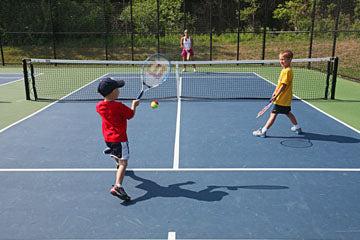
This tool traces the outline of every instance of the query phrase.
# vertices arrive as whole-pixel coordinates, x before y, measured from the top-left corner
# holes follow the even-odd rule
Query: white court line
[[[360,134],[360,130],[357,129],[349,125],[333,116],[320,109],[319,108],[304,100],[301,100],[301,101],[310,106],[318,111],[322,113],[328,117],[334,120],[356,132]]]
[[[180,146],[180,138],[181,112],[181,96],[182,79],[180,76],[179,80],[178,101],[177,109],[176,128],[175,138],[174,149],[174,154],[173,165],[173,169],[179,169],[179,164]]]
[[[168,240],[176,240],[176,232],[168,232]]]
[[[72,94],[87,86],[101,78],[107,75],[108,74],[104,74],[104,75],[94,80],[88,84],[80,88],[65,96],[59,100],[55,101],[48,105],[47,105],[39,110],[16,122],[2,129],[0,129],[0,133],[1,133],[13,126],[18,124],[22,122],[43,111],[55,104]],[[40,75],[43,73],[39,74]]]
[[[358,133],[360,133],[360,130],[358,130],[351,126],[347,124],[333,116],[327,113],[316,107],[308,102],[304,100],[300,99],[303,102],[307,104],[315,109],[320,112],[333,119],[341,124]],[[43,108],[24,118],[2,129],[0,129],[0,133],[1,133],[11,127],[39,113],[46,109],[52,105],[58,102],[59,101],[56,101],[51,104],[48,105]],[[276,85],[275,84],[264,78],[263,79],[269,82],[274,85]],[[261,78],[262,78],[261,76],[255,73],[253,73]],[[99,78],[95,80],[93,81],[95,81],[99,79]],[[79,90],[79,89],[75,91],[73,92],[75,92]],[[42,74],[41,72],[40,76]],[[24,79],[19,79],[22,80]],[[8,84],[10,83],[5,83]],[[297,97],[296,95],[295,97]]]
[[[176,169],[172,168],[128,168],[127,170],[142,172],[193,172],[191,171],[200,172],[254,172],[360,172],[360,168],[180,168]],[[0,170],[0,172],[114,172],[117,170],[114,168],[22,168],[5,168]]]
[[[9,78],[4,77],[0,77],[0,78],[9,79],[15,79],[8,82],[0,84],[0,86],[3,86],[14,83],[24,80],[24,78],[12,77],[7,77]]]
[[[2,86],[14,83],[21,81],[25,80],[24,79],[23,77],[1,77],[0,75],[0,80],[1,78],[8,79],[14,79],[16,80],[12,80],[8,82],[1,84],[0,85],[1,86]],[[35,76],[38,76],[44,74],[42,73],[38,73],[40,74],[35,74]]]

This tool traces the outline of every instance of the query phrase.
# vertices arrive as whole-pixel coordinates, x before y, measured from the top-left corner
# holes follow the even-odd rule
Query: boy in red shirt
[[[116,182],[114,186],[110,191],[111,194],[118,197],[123,200],[127,201],[131,200],[125,191],[122,184],[124,178],[129,157],[129,147],[127,135],[127,120],[128,120],[134,117],[136,109],[140,102],[140,99],[132,101],[132,107],[130,108],[120,102],[115,101],[119,95],[119,88],[123,87],[126,83],[122,80],[114,80],[110,78],[105,78],[100,80],[98,91],[105,99],[97,103],[96,110],[100,115],[102,119],[102,130],[105,142],[109,149],[107,150],[111,157],[115,159],[117,166]]]

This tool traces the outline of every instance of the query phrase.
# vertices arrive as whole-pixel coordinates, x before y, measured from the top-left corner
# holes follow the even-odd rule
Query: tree
[[[151,33],[157,32],[157,0],[133,0],[133,17],[134,27],[136,32]],[[181,10],[183,0],[161,0],[159,8],[160,8],[160,32],[171,31],[171,32],[178,31],[182,31],[181,18],[183,17],[183,13]],[[121,21],[129,23],[131,22],[130,15],[130,6],[127,6],[122,12],[119,18]]]
[[[313,0],[307,1],[309,0],[289,0],[291,1],[287,1],[283,4],[279,4],[277,8],[273,11],[273,16],[275,19],[279,19],[287,22],[295,31],[302,30],[307,30],[310,28],[311,24],[311,8]]]
[[[245,3],[249,4],[249,6],[244,8],[241,12],[240,10],[240,19],[243,21],[248,21],[250,16],[251,18],[251,30],[254,31],[255,31],[255,16],[256,12],[260,7],[260,5],[257,0],[244,0],[245,2]]]

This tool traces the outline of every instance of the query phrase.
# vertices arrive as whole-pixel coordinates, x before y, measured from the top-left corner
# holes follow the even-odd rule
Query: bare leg
[[[268,129],[272,126],[275,121],[276,118],[278,114],[276,113],[271,113],[269,118],[267,122],[264,127],[267,129]]]
[[[187,61],[186,60],[186,57],[184,56],[182,56],[183,62]],[[186,64],[183,65],[185,70],[186,70]]]
[[[287,114],[287,116],[293,124],[293,125],[297,125],[298,124],[296,119],[294,115],[290,112]]]
[[[190,61],[193,61],[193,56],[190,56]],[[194,63],[193,65],[192,65],[195,70],[196,68],[195,64]]]
[[[117,169],[116,180],[116,184],[121,184],[121,186],[125,175],[127,164],[127,160],[119,160],[119,168]]]

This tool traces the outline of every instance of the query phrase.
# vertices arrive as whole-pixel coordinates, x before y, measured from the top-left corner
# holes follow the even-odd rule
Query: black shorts
[[[106,144],[111,150],[110,156],[115,157],[120,160],[128,160],[129,158],[129,146],[128,142],[118,142],[114,143],[110,142],[106,142]]]
[[[281,114],[289,114],[291,110],[291,106],[282,106],[274,104],[273,108],[272,113]]]

